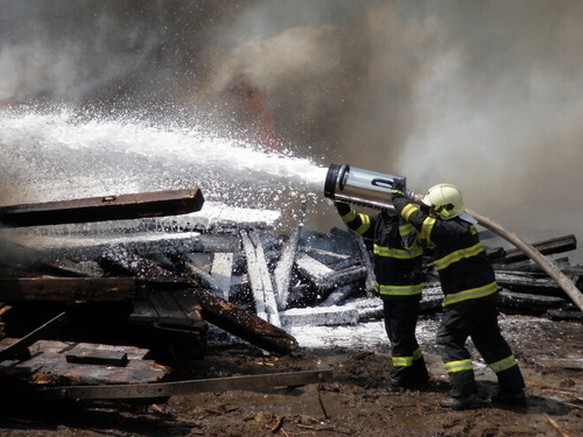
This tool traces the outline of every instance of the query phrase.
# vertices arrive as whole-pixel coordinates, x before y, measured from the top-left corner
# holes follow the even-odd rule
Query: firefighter
[[[525,384],[517,362],[509,346],[500,331],[497,319],[497,301],[498,289],[493,268],[480,241],[475,220],[465,211],[460,190],[452,184],[440,184],[430,188],[419,206],[413,203],[406,191],[404,181],[396,180],[391,191],[393,204],[402,217],[416,228],[422,238],[434,247],[435,266],[439,276],[443,294],[443,318],[437,333],[437,341],[450,381],[450,397],[441,401],[441,406],[456,409],[465,409],[475,407],[479,399],[476,394],[477,388],[470,354],[464,343],[470,337],[478,351],[496,375],[498,380],[498,393],[491,398],[492,402],[510,405],[526,405],[527,401],[524,391]]]
[[[429,376],[423,356],[415,335],[422,289],[423,277],[421,258],[423,251],[418,242],[417,233],[413,227],[399,217],[395,210],[383,210],[377,215],[373,216],[358,212],[346,203],[336,202],[336,207],[340,216],[350,229],[363,236],[368,246],[373,246],[373,262],[375,277],[375,292],[382,298],[385,328],[391,344],[392,356],[392,366],[388,390],[394,391],[421,388],[429,381]]]

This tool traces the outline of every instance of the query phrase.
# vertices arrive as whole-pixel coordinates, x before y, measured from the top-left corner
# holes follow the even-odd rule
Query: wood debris
[[[0,218],[11,224],[0,231],[0,311],[0,335],[6,337],[0,347],[17,342],[46,320],[63,311],[67,312],[69,328],[60,333],[65,337],[75,331],[68,344],[85,345],[58,357],[58,368],[74,365],[106,365],[126,370],[133,357],[124,347],[143,348],[155,356],[203,356],[209,333],[209,323],[233,336],[273,354],[286,354],[297,350],[298,344],[285,329],[300,325],[350,325],[373,319],[382,319],[382,301],[373,295],[374,275],[371,262],[370,244],[352,232],[334,228],[327,234],[304,229],[305,203],[302,208],[296,229],[289,235],[278,234],[278,215],[271,211],[245,211],[220,205],[210,205],[211,212],[205,217],[205,208],[186,213],[173,203],[166,212],[159,201],[151,213],[129,204],[113,213],[111,209],[92,222],[87,215],[79,215],[85,222],[65,218],[57,202],[49,206],[58,219],[51,225],[41,207],[0,208]],[[497,281],[501,288],[499,307],[502,311],[581,320],[581,313],[551,278],[516,251],[489,246],[486,251],[494,264]],[[426,279],[420,313],[427,314],[441,311],[442,294],[431,257],[423,257]],[[576,248],[575,236],[568,235],[532,244],[544,254],[558,254]],[[583,267],[570,265],[563,260],[560,269],[575,283],[582,283]],[[114,336],[121,347],[104,352],[99,344],[107,344],[108,336]],[[15,211],[30,211],[26,224],[17,225]],[[82,334],[96,330],[101,331],[97,343],[89,342]],[[36,342],[26,346],[54,350],[53,344]],[[79,373],[77,382],[87,382],[91,379]],[[12,364],[6,360],[0,369],[3,373]],[[124,377],[129,381],[134,377],[129,373]],[[50,337],[36,340],[51,342]]]

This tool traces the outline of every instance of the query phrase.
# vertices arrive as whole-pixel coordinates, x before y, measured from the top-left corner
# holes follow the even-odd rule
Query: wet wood
[[[121,367],[125,367],[129,363],[127,352],[122,350],[98,349],[94,347],[84,347],[80,346],[75,348],[65,355],[67,363],[89,364]]]
[[[56,389],[51,387],[38,391],[39,398],[46,399],[128,399],[142,399],[186,395],[203,392],[216,392],[232,390],[255,390],[273,387],[296,387],[316,383],[322,383],[332,376],[332,371],[328,369],[252,375],[242,375],[218,378],[212,378],[193,380],[158,382],[147,384],[114,384],[94,386],[73,386]]]
[[[256,313],[261,318],[276,326],[281,326],[272,279],[268,268],[262,243],[260,239],[256,233],[243,231],[241,235],[243,247],[247,261],[248,271],[249,276],[255,301]]]
[[[113,302],[128,301],[136,297],[143,290],[143,284],[134,278],[69,278],[39,277],[37,278],[0,278],[0,301],[5,302],[40,301],[65,302]]]
[[[287,309],[290,290],[290,283],[298,245],[301,232],[303,228],[306,210],[306,203],[303,201],[297,225],[284,246],[280,257],[274,271],[274,279],[277,292],[276,297],[278,309],[281,311]]]
[[[0,207],[0,222],[5,227],[18,227],[75,223],[130,219],[178,214],[182,214],[199,211],[204,203],[204,199],[200,190],[195,188],[179,190],[116,195],[42,203],[17,205]]]
[[[566,305],[567,301],[564,299],[559,297],[512,292],[504,290],[502,290],[499,295],[499,299],[498,300],[500,308],[506,312],[517,312],[523,314],[543,314],[550,309],[557,309]]]
[[[32,354],[30,359],[23,361],[5,361],[0,364],[0,378],[8,375],[12,378],[34,385],[51,386],[78,384],[98,384],[152,382],[158,381],[168,373],[170,369],[145,358],[150,350],[129,346],[115,346],[80,342],[75,343],[47,340],[39,340],[31,345]],[[67,361],[67,355],[76,355],[76,351],[85,351],[89,354],[105,356],[109,353],[117,354],[121,352],[126,355],[127,363],[123,366],[102,365],[93,363],[89,364],[82,364]],[[10,345],[15,339],[6,338],[0,341],[0,346]]]
[[[14,358],[23,359],[30,359],[30,353],[27,348],[40,339],[41,339],[49,333],[56,331],[66,320],[66,316],[65,312],[62,312],[23,337],[15,341],[8,346],[0,350],[0,362],[5,360]]]
[[[192,291],[196,297],[200,304],[202,317],[209,322],[230,333],[244,340],[269,352],[286,355],[297,349],[298,345],[295,338],[282,329],[266,321],[255,314],[234,304],[221,299],[207,290],[201,289],[193,289]]]
[[[566,252],[577,249],[577,241],[575,235],[571,234],[554,238],[538,242],[532,244],[539,252],[546,255]],[[530,258],[521,250],[515,249],[513,250],[506,250],[504,256],[496,259],[495,262],[508,264],[523,261]]]

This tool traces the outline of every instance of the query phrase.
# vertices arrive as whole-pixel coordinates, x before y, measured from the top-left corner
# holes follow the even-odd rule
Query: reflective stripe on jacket
[[[390,214],[384,211],[375,216],[360,213],[352,209],[341,217],[349,228],[361,235],[370,242],[372,241],[374,271],[376,280],[375,285],[375,290],[381,297],[396,298],[404,298],[414,296],[418,297],[422,294],[423,282],[423,275],[421,267],[421,257],[424,251],[419,245],[418,233],[414,227],[395,214]]]
[[[392,202],[403,218],[413,225],[419,232],[419,236],[435,247],[434,253],[436,269],[440,277],[441,287],[445,297],[443,302],[444,306],[455,304],[469,300],[482,298],[496,293],[498,288],[495,279],[494,271],[491,264],[479,239],[477,228],[473,224],[456,217],[449,220],[436,219],[430,216],[416,205],[402,197],[395,197]]]

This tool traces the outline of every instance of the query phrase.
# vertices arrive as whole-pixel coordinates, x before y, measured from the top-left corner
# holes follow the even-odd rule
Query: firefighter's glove
[[[347,214],[351,211],[351,208],[349,204],[342,202],[335,202],[335,206],[338,212],[341,217],[346,215]]]
[[[393,181],[392,187],[390,191],[392,200],[393,199],[399,197],[407,197],[407,192],[406,188],[405,181],[404,179],[396,178]]]

